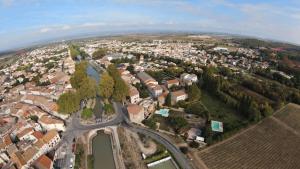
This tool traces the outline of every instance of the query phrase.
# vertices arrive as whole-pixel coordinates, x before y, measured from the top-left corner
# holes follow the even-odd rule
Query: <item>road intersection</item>
[[[88,125],[84,124],[81,123],[79,117],[79,112],[78,112],[71,117],[71,121],[67,123],[67,129],[63,134],[62,138],[62,142],[64,142],[68,144],[66,145],[72,146],[74,137],[75,138],[79,137],[85,132],[96,129],[99,129],[110,126],[118,126],[118,125],[126,128],[132,131],[143,134],[150,137],[166,147],[168,150],[173,156],[181,168],[188,169],[192,169],[187,158],[183,155],[179,149],[166,138],[156,131],[140,126],[131,123],[126,114],[126,112],[122,104],[118,102],[113,102],[113,105],[115,110],[116,116],[112,119],[108,121],[95,124]]]

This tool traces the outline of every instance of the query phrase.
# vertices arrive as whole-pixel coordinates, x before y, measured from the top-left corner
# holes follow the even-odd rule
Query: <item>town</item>
[[[87,39],[50,44],[17,53],[15,62],[1,66],[0,91],[0,136],[0,167],[7,169],[24,169],[33,168],[44,169],[61,168],[90,169],[97,168],[114,169],[137,168],[141,169],[216,168],[211,161],[214,156],[205,150],[215,144],[222,143],[235,134],[251,125],[255,125],[273,117],[274,112],[292,105],[295,112],[299,110],[300,98],[300,75],[280,66],[283,61],[277,58],[282,49],[265,46],[249,47],[242,42],[233,38],[206,35],[144,36],[128,36]],[[299,140],[291,144],[298,144]]]

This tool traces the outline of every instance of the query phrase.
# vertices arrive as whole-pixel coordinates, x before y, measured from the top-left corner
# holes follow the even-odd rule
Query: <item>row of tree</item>
[[[77,90],[75,91],[70,91],[66,93],[62,94],[58,100],[59,110],[59,112],[64,114],[68,114],[72,113],[76,111],[80,108],[80,101],[83,100],[96,97],[97,92],[98,88],[96,81],[92,78],[87,75],[86,71],[88,64],[87,62],[83,61],[76,65],[75,69],[75,73],[71,76],[70,80],[72,87]]]
[[[77,57],[79,56],[83,59],[89,56],[88,55],[88,54],[82,50],[80,50],[80,47],[76,45],[72,44],[70,45],[69,46],[70,54],[73,60],[79,59]]]
[[[102,74],[102,77],[99,84],[99,93],[102,97],[106,99],[106,102],[108,102],[108,99],[112,98],[117,101],[124,101],[129,94],[129,88],[128,86],[123,79],[122,79],[118,70],[114,64],[112,64],[108,66],[107,71]]]
[[[214,69],[210,68],[206,68],[204,72],[203,77],[203,87],[211,93],[212,93],[220,99],[225,103],[238,110],[241,114],[242,115],[251,121],[256,121],[260,120],[262,116],[267,116],[271,114],[273,110],[271,106],[270,106],[268,102],[262,102],[257,99],[259,98],[255,98],[242,91],[232,82],[223,78],[222,76],[218,76],[214,73]],[[252,81],[248,80],[251,84],[256,82],[252,80]],[[257,87],[250,88],[253,89]],[[264,88],[260,87],[258,87],[262,89]],[[265,89],[263,90],[267,90],[269,89]]]
[[[92,55],[93,59],[101,59],[102,58],[107,54],[108,50],[105,48],[100,48],[96,50]]]

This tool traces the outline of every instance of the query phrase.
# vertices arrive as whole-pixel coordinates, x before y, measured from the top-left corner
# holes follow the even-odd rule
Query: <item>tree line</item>
[[[84,100],[96,97],[97,92],[98,88],[96,81],[92,78],[87,75],[86,71],[88,64],[86,61],[82,61],[75,66],[75,73],[71,76],[70,80],[72,87],[76,90],[74,91],[69,91],[61,95],[58,100],[59,110],[59,112],[65,114],[69,114],[79,110],[81,100]]]

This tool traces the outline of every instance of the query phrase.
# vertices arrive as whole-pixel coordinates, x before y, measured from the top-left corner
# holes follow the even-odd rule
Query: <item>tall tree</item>
[[[124,80],[119,77],[120,78],[116,78],[115,81],[115,86],[113,94],[113,98],[117,101],[124,101],[124,100],[129,93],[129,89],[128,85],[124,82]]]
[[[99,83],[99,94],[106,99],[106,103],[107,102],[107,98],[108,99],[112,96],[114,89],[114,81],[112,77],[110,76],[108,72],[104,72],[102,75],[101,79]]]
[[[73,92],[69,92],[62,94],[59,98],[57,103],[58,103],[59,108],[59,112],[65,114],[70,114],[76,111],[80,108],[80,99],[77,93]]]
[[[110,75],[110,77],[111,75],[116,82],[116,79],[120,77],[119,71],[118,70],[114,64],[110,64],[107,69],[107,70]]]
[[[83,84],[82,82],[87,78],[87,74],[86,72],[87,66],[87,62],[81,62],[75,66],[75,71],[73,75],[72,75],[70,80],[71,82],[72,87],[76,89],[79,89],[81,84]]]
[[[168,121],[169,123],[172,127],[176,133],[179,133],[181,129],[182,129],[188,125],[188,122],[182,117],[169,117]]]
[[[105,48],[100,48],[96,50],[92,55],[93,59],[100,59],[104,57],[107,53],[107,49]]]
[[[266,102],[262,107],[262,112],[264,116],[265,117],[266,117],[270,116],[273,112],[273,108]]]
[[[81,99],[85,99],[92,98],[96,97],[98,86],[97,88],[97,84],[95,80],[89,77],[87,77],[81,82],[80,87],[78,90]]]
[[[191,84],[193,85],[189,86],[187,91],[189,99],[188,97],[189,102],[190,101],[196,101],[200,99],[201,97],[201,92],[197,85],[195,84]]]

